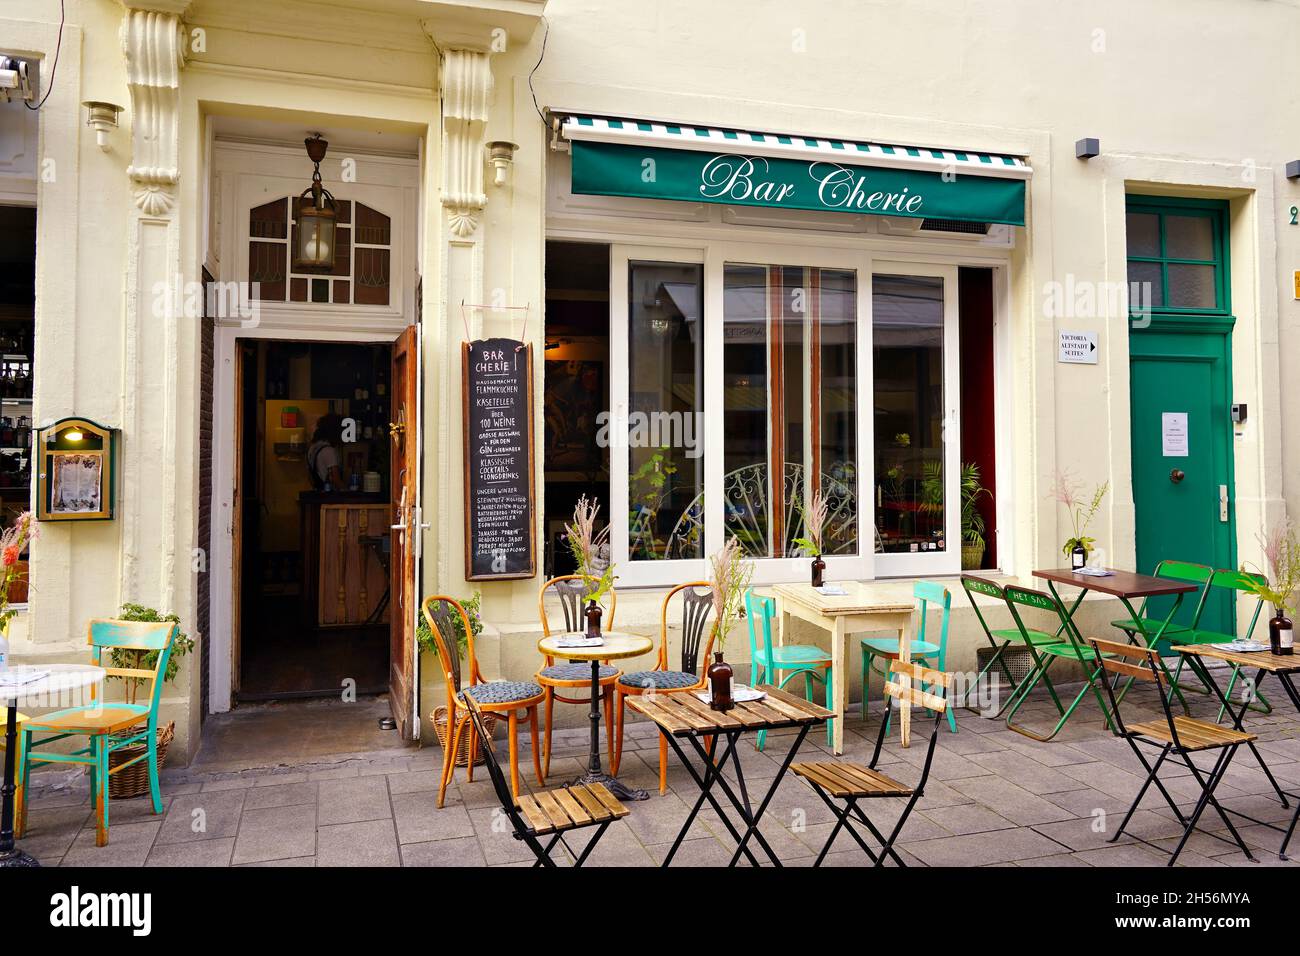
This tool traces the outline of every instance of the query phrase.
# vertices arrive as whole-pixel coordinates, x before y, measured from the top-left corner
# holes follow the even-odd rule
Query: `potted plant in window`
[[[17,612],[10,604],[11,589],[25,572],[25,565],[21,557],[31,541],[35,539],[39,533],[32,514],[29,510],[18,515],[13,525],[0,534],[0,640],[6,645],[0,648],[0,667],[8,664],[7,637],[9,622]]]
[[[1096,486],[1090,498],[1084,498],[1082,485],[1067,473],[1058,471],[1055,476],[1050,496],[1069,510],[1074,534],[1062,546],[1062,553],[1070,559],[1072,569],[1077,570],[1086,565],[1089,554],[1094,548],[1096,539],[1085,534],[1089,524],[1096,514],[1109,489],[1108,481]]]
[[[140,760],[125,769],[109,776],[110,799],[127,799],[141,796],[149,792],[148,765],[147,760]],[[110,654],[111,667],[133,669],[149,669],[155,665],[160,652],[129,648],[113,648]],[[177,614],[163,614],[153,608],[134,603],[122,604],[119,620],[180,623]],[[178,628],[162,679],[166,683],[174,679],[180,669],[180,660],[193,649],[194,641]],[[111,770],[144,754],[148,746],[142,743],[112,752],[109,758]],[[171,721],[157,730],[157,757],[159,768],[164,764],[167,749],[174,736],[175,722]],[[144,678],[120,677],[125,683],[124,695],[127,703],[135,703]]]
[[[740,617],[745,592],[753,573],[752,565],[744,560],[742,547],[737,537],[731,536],[720,550],[711,557],[712,574],[710,583],[714,613],[714,662],[708,666],[706,675],[710,686],[710,707],[715,710],[724,711],[732,709],[735,705],[732,695],[733,668],[724,659],[725,643],[730,627]]]
[[[824,531],[830,504],[820,487],[812,494],[810,506],[806,509],[801,508],[804,525],[804,536],[794,538],[793,543],[808,556],[812,557],[811,568],[811,583],[813,587],[821,587],[826,565],[823,556]]]
[[[1245,587],[1260,598],[1273,604],[1275,616],[1269,620],[1270,651],[1276,655],[1294,655],[1293,625],[1286,613],[1300,584],[1300,546],[1291,519],[1284,519],[1264,535],[1258,536],[1270,573],[1269,579],[1247,579]]]
[[[472,633],[476,637],[483,631],[483,625],[480,612],[481,594],[477,591],[469,598],[460,602],[469,620]],[[439,647],[426,618],[421,614],[417,634],[417,642],[422,651],[439,655]],[[449,741],[448,713],[445,705],[438,705],[433,712],[434,729],[444,749]],[[464,657],[468,647],[468,638],[460,615],[452,613],[448,618],[454,631],[456,651],[459,657]],[[457,766],[467,766],[471,749],[469,745],[470,735],[474,732],[471,724],[466,723],[462,729],[457,754]],[[497,722],[497,714],[485,711],[482,715],[486,729],[491,736]],[[478,748],[476,764],[481,764],[485,759],[483,750]]]
[[[961,478],[961,564],[962,570],[978,570],[982,566],[987,543],[985,537],[986,527],[983,514],[979,509],[980,496],[991,496],[990,492],[982,486],[979,466],[975,463],[969,462],[962,465]]]
[[[575,506],[573,522],[566,525],[565,537],[584,584],[585,614],[587,624],[586,633],[589,638],[600,637],[602,611],[600,600],[612,589],[614,581],[614,563],[609,560],[608,541],[610,529],[608,525],[597,531],[595,525],[600,506],[598,502],[583,495]]]

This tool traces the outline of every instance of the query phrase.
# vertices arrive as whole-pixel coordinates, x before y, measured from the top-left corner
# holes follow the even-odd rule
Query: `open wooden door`
[[[420,372],[419,324],[407,327],[395,341],[392,353],[391,498],[393,505],[390,570],[391,582],[390,678],[389,689],[390,707],[403,739],[417,739],[419,735],[419,682],[416,637],[419,608],[419,567],[424,527],[419,492],[421,435],[419,426]]]
[[[247,434],[248,422],[256,420],[258,385],[258,363],[256,346],[244,340],[238,340],[235,347],[235,418],[234,487],[232,497],[232,559],[233,579],[231,593],[232,604],[230,617],[231,649],[230,685],[232,697],[240,692],[242,667],[242,610],[247,590],[255,579],[249,572],[245,542],[250,533],[250,518],[256,521],[258,505],[255,471],[250,474],[248,454],[256,449],[256,440],[250,442]]]

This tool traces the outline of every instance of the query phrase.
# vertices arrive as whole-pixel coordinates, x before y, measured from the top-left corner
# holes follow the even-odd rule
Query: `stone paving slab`
[[[534,862],[529,849],[512,835],[483,767],[471,783],[458,767],[441,810],[436,807],[442,751],[428,749],[310,756],[301,763],[251,769],[168,769],[163,776],[164,814],[155,815],[147,798],[111,804],[109,846],[96,848],[86,778],[64,771],[39,771],[30,783],[29,830],[20,844],[47,865],[90,866],[520,866]],[[1094,704],[1081,709],[1055,740],[1042,744],[1007,729],[1004,722],[961,711],[955,736],[944,726],[939,733],[930,781],[895,848],[910,866],[1163,866],[1182,832],[1174,814],[1153,787],[1118,842],[1109,842],[1145,775],[1128,745],[1105,730]],[[658,738],[645,723],[628,724],[619,779],[652,793],[648,801],[630,804],[631,815],[610,826],[587,866],[652,866],[663,860],[700,791],[675,754],[669,753],[666,794],[660,797]],[[785,864],[810,866],[834,827],[832,813],[804,782],[788,774],[772,798],[761,832]],[[1273,824],[1290,821],[1251,753],[1241,750],[1218,792],[1225,807]],[[1283,787],[1300,790],[1300,720],[1280,706],[1272,716],[1248,715],[1248,728],[1260,736],[1259,748]],[[705,804],[673,862],[680,866],[725,866],[736,848],[718,814]],[[1209,810],[1178,861],[1185,866],[1250,866],[1216,814]],[[736,750],[753,798],[766,792],[795,737],[791,732],[772,732],[762,753],[746,738]],[[914,725],[915,746],[902,751],[895,728],[885,742],[877,768],[903,782],[915,782],[925,761],[929,727]],[[549,786],[573,779],[585,769],[586,730],[565,730],[555,734]],[[1297,865],[1277,859],[1280,833],[1236,816],[1231,818],[1261,865]],[[880,724],[852,712],[845,721],[846,759],[867,763],[874,749]],[[1189,769],[1167,762],[1161,779],[1185,812],[1200,791]],[[868,862],[850,836],[842,832],[823,865],[860,867]],[[893,830],[903,801],[864,801],[864,809],[883,832]],[[1155,716],[1157,701],[1136,687],[1124,706],[1129,723]],[[1054,722],[1050,702],[1034,700],[1017,715],[1035,726]],[[558,865],[570,865],[592,831],[575,833],[556,853]],[[527,734],[520,741],[521,785],[537,790]],[[812,732],[800,754],[807,759],[829,759],[823,733]],[[1192,698],[1193,716],[1214,719],[1209,702]]]

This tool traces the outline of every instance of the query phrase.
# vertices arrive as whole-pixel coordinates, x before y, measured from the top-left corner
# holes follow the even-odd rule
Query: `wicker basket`
[[[110,772],[109,781],[109,791],[110,799],[115,800],[135,798],[149,793],[148,759],[143,759],[122,771],[114,773]],[[157,731],[157,762],[160,770],[164,762],[167,750],[174,737],[175,723],[171,722]],[[110,771],[147,751],[145,743],[115,751],[109,756]]]
[[[1033,667],[1033,658],[1027,647],[1007,647],[1003,652],[998,664],[988,671],[986,677],[990,682],[994,680],[1003,681],[1007,672],[1014,682],[1013,687],[1019,685],[1029,674]],[[995,650],[991,647],[977,648],[978,670],[983,671],[995,654]],[[1002,665],[1005,665],[1005,673]]]
[[[462,767],[468,766],[470,747],[470,735],[474,733],[472,722],[466,721],[463,725],[458,743],[456,765]],[[434,711],[432,717],[436,734],[444,750],[448,745],[449,732],[447,724],[447,707],[439,706]],[[489,712],[481,713],[484,724],[489,736],[493,735],[498,719],[496,714]],[[475,765],[481,765],[485,759],[482,748],[478,749]]]

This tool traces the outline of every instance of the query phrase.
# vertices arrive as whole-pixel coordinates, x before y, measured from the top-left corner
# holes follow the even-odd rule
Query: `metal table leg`
[[[0,791],[3,800],[0,809],[0,867],[40,867],[39,861],[15,846],[14,831],[14,802],[16,789],[17,725],[17,700],[8,703],[5,739],[4,783]]]
[[[591,709],[588,716],[590,724],[590,739],[588,769],[570,785],[598,783],[604,786],[615,796],[621,800],[639,801],[649,799],[649,794],[646,790],[630,788],[624,785],[612,776],[604,772],[601,763],[599,743],[600,711],[599,660],[591,660]]]

